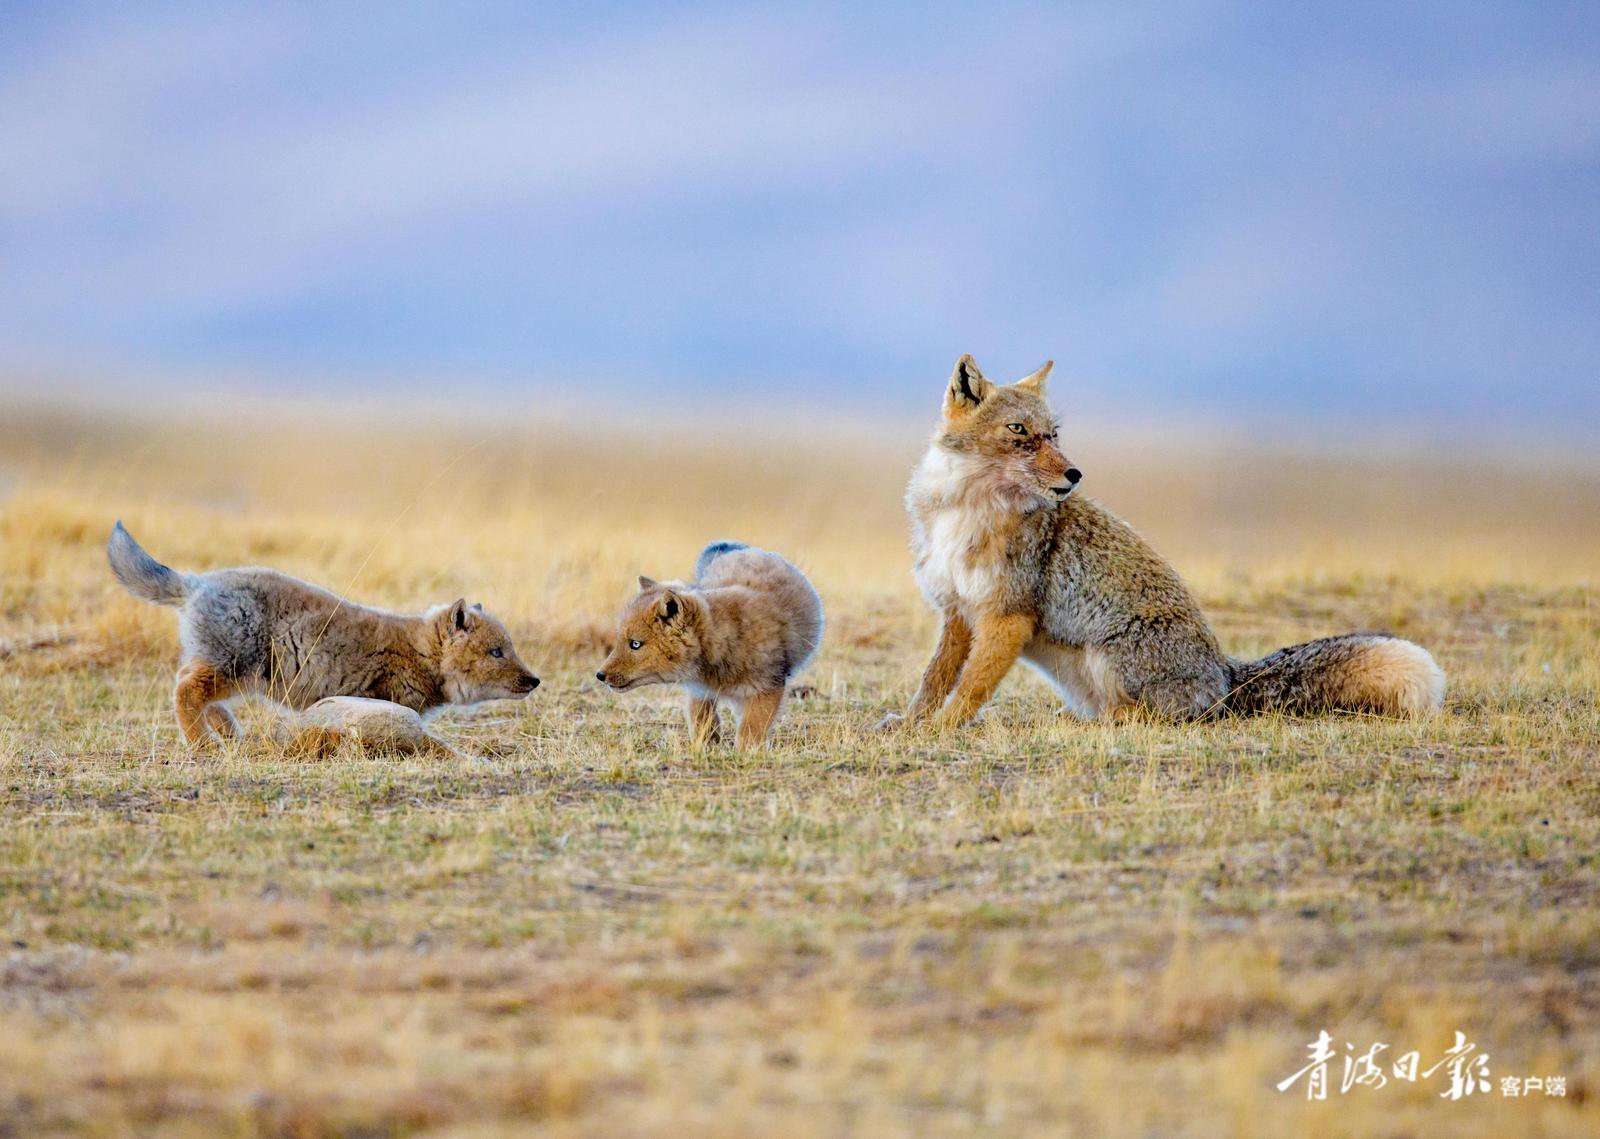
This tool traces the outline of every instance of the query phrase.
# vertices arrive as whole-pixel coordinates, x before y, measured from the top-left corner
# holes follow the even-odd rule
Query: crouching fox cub
[[[681,683],[689,693],[687,714],[692,741],[698,746],[719,741],[718,702],[724,700],[739,709],[737,743],[741,749],[761,746],[781,708],[787,681],[812,660],[823,633],[823,612],[819,596],[801,572],[777,554],[733,542],[718,542],[706,547],[698,560],[694,584],[639,578],[640,593],[623,611],[616,643],[596,677],[618,692],[655,683]]]
[[[355,604],[318,587],[267,568],[242,568],[183,574],[155,561],[118,521],[107,545],[108,560],[118,581],[137,598],[178,608],[181,655],[175,695],[177,721],[188,740],[196,746],[237,732],[237,725],[225,702],[238,695],[258,694],[299,711],[332,696],[356,696],[391,702],[422,714],[448,705],[527,696],[540,683],[519,658],[502,623],[462,599],[418,615],[403,615]]]
[[[968,355],[958,360],[944,397],[942,422],[912,477],[905,499],[912,523],[916,579],[927,601],[943,613],[942,635],[904,720],[959,725],[975,716],[1017,659],[1027,662],[1055,684],[1072,710],[1090,717],[1139,707],[1184,720],[1218,713],[1351,711],[1389,715],[1427,715],[1442,706],[1444,675],[1426,650],[1411,642],[1382,634],[1349,634],[1310,641],[1249,662],[1227,656],[1176,571],[1125,522],[1075,491],[1081,475],[1057,446],[1057,425],[1043,394],[1050,365],[1013,385],[992,385]]]

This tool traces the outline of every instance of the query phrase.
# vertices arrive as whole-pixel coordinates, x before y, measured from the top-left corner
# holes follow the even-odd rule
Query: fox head
[[[945,394],[941,424],[932,446],[947,459],[952,472],[967,490],[986,491],[1022,510],[1057,504],[1071,494],[1083,475],[1058,448],[1056,422],[1045,399],[1045,382],[1053,365],[1048,361],[1037,371],[1012,385],[995,385],[985,379],[971,355],[958,359]]]
[[[433,616],[439,639],[439,669],[445,694],[452,703],[468,704],[495,699],[523,698],[541,683],[519,659],[504,625],[485,612],[480,604],[469,605],[463,598],[441,608]]]
[[[640,594],[622,611],[615,645],[595,677],[619,692],[647,684],[684,682],[695,679],[699,647],[696,618],[701,601],[679,585],[660,583],[642,575],[639,579]]]

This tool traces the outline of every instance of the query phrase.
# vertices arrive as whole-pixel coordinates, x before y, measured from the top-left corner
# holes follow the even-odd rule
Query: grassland
[[[898,498],[922,425],[807,439],[728,429],[713,444],[579,423],[557,432],[437,420],[376,430],[334,412],[118,416],[11,409],[0,436],[0,1135],[487,1136],[502,1134],[1560,1136],[1600,1133],[1600,475],[1593,468],[1253,451],[1065,432],[1094,493],[1137,523],[1188,575],[1229,647],[1243,654],[1346,628],[1389,628],[1430,646],[1452,678],[1445,714],[1423,725],[1356,718],[1092,725],[1061,718],[1037,681],[1014,676],[984,723],[964,733],[881,739],[866,729],[908,697],[935,630],[910,581]],[[411,608],[465,594],[504,616],[545,685],[528,701],[449,714],[439,728],[479,761],[375,757],[287,759],[266,742],[267,712],[247,709],[245,739],[212,756],[191,754],[172,723],[173,614],[122,595],[104,569],[102,541],[117,516],[157,555],[183,568],[266,562],[376,603]],[[788,552],[812,574],[830,610],[827,645],[767,752],[688,754],[672,693],[611,695],[589,678],[635,574],[685,574],[702,543],[731,535]],[[1450,1102],[1442,1078],[1339,1092],[1320,1103],[1274,1090],[1320,1032],[1438,1060],[1459,1029],[1490,1055],[1493,1093]],[[1504,1098],[1501,1077],[1564,1075],[1565,1097]]]

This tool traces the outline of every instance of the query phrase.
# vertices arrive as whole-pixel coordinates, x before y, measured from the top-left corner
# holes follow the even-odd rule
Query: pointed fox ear
[[[951,376],[944,402],[944,414],[948,417],[964,414],[977,408],[993,391],[993,385],[983,376],[971,355],[963,355],[957,362]]]
[[[656,580],[641,574],[638,578],[638,585],[641,592],[654,588],[658,584]]]
[[[1042,397],[1045,393],[1045,383],[1053,367],[1053,361],[1047,360],[1037,371],[1017,382],[1015,386],[1032,392]]]
[[[451,606],[447,615],[447,620],[449,628],[457,632],[467,631],[469,624],[469,610],[464,598],[459,598]]]
[[[675,620],[681,611],[680,601],[673,590],[667,589],[657,603],[656,612],[658,619],[664,622],[670,622]]]

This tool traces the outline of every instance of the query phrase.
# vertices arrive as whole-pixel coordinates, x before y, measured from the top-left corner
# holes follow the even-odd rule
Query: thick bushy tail
[[[709,566],[718,558],[725,554],[739,550],[748,548],[747,544],[735,541],[723,540],[709,544],[701,553],[697,561],[695,573],[696,580],[702,579]]]
[[[135,597],[159,604],[181,606],[188,593],[187,577],[156,561],[130,535],[119,520],[114,527],[107,546],[107,555],[112,570],[118,581]]]
[[[1427,716],[1442,707],[1446,677],[1426,649],[1407,640],[1381,634],[1359,633],[1325,638],[1281,649],[1257,661],[1233,661],[1233,684],[1226,706],[1231,711],[1249,713],[1276,711],[1292,714],[1346,711],[1395,716]]]

